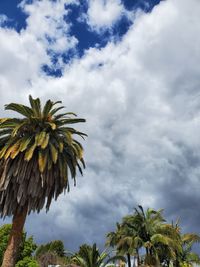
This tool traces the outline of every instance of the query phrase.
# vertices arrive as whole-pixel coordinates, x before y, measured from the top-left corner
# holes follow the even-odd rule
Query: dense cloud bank
[[[121,41],[115,42],[111,40],[105,48],[90,48],[82,58],[74,58],[69,64],[59,63],[63,70],[63,76],[59,78],[48,77],[41,70],[41,64],[49,64],[50,56],[47,51],[49,45],[44,35],[52,29],[56,32],[56,24],[63,23],[58,19],[45,21],[48,9],[50,18],[54,16],[54,12],[68,12],[61,7],[65,1],[61,1],[53,8],[45,9],[41,4],[23,7],[29,14],[27,29],[19,33],[12,29],[0,28],[0,106],[11,101],[27,102],[27,95],[30,93],[43,99],[50,98],[62,100],[68,109],[87,119],[87,124],[79,127],[90,135],[84,143],[87,168],[83,177],[79,177],[77,187],[72,189],[70,193],[59,198],[48,214],[32,215],[28,218],[26,229],[32,234],[39,243],[55,239],[65,240],[66,247],[72,250],[84,242],[91,243],[96,242],[102,246],[104,242],[105,233],[113,229],[116,221],[129,212],[139,203],[147,207],[164,208],[169,221],[181,217],[185,230],[200,231],[199,225],[200,215],[199,205],[200,197],[200,140],[199,136],[200,118],[200,96],[199,92],[200,84],[200,25],[199,21],[200,7],[199,0],[170,0],[161,2],[149,15],[138,12],[131,27]],[[61,29],[57,32],[55,43],[51,47],[52,51],[63,51],[75,47],[78,41],[70,32],[70,25],[66,25],[65,29]],[[33,27],[38,20],[40,24],[39,34]],[[111,6],[115,1],[111,1]],[[2,110],[1,115],[5,114]]]

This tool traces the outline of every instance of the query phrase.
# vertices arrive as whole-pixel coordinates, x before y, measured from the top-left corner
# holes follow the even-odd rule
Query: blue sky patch
[[[14,0],[10,1],[6,0],[1,0],[0,3],[0,14],[4,14],[7,16],[8,20],[5,24],[6,27],[9,27],[14,28],[19,32],[21,29],[26,27],[26,20],[27,16],[21,9],[21,8],[17,6],[19,5],[21,1],[19,0]]]
[[[66,5],[66,9],[69,9],[69,13],[64,18],[65,22],[71,24],[71,29],[69,34],[77,38],[78,42],[76,49],[76,53],[73,51],[69,51],[62,55],[57,55],[55,54],[51,55],[51,60],[54,67],[45,65],[41,68],[48,75],[58,77],[62,75],[62,70],[57,63],[59,58],[62,57],[63,62],[67,63],[71,60],[74,55],[81,57],[84,53],[84,51],[92,47],[105,47],[107,43],[111,40],[119,41],[122,37],[128,30],[131,24],[131,23],[126,16],[122,16],[113,26],[114,27],[98,32],[94,31],[88,26],[86,21],[80,20],[81,14],[87,13],[88,5],[86,0],[83,4],[75,5],[77,4]],[[0,26],[4,27],[15,28],[17,32],[20,32],[21,30],[26,28],[26,20],[27,16],[19,6],[21,2],[20,0],[12,0],[12,4],[6,0],[0,0],[0,14],[6,15],[8,19]],[[155,5],[159,4],[160,0],[123,0],[122,2],[127,10],[134,10],[140,8],[146,12],[150,12]],[[32,3],[32,0],[26,1],[28,4]]]

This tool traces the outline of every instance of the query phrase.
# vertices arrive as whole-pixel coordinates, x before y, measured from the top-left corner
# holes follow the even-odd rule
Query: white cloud
[[[4,103],[13,98],[17,98],[18,94],[31,86],[35,79],[37,80],[46,76],[41,72],[41,67],[46,64],[53,68],[60,67],[61,69],[63,65],[62,56],[58,57],[58,61],[57,65],[51,62],[52,54],[57,53],[61,54],[75,48],[77,44],[77,41],[75,37],[70,35],[70,24],[64,21],[64,16],[67,16],[68,12],[67,5],[77,3],[73,0],[64,0],[55,2],[44,0],[42,1],[35,1],[31,4],[27,4],[24,0],[20,5],[21,9],[28,14],[26,29],[22,29],[20,33],[16,32],[15,29],[0,28],[0,47],[1,51],[0,62],[0,89],[1,103]],[[3,15],[1,15],[2,23],[7,18]],[[24,95],[24,100],[27,98]]]
[[[49,59],[43,46],[34,36],[26,32],[19,34],[14,30],[10,29],[6,29],[0,28],[0,47],[1,51],[0,62],[0,88],[1,104],[11,100],[12,99],[16,99],[20,93],[23,98],[25,88],[29,87],[32,80],[37,79],[40,75],[40,69],[42,64],[49,62]],[[24,100],[26,97],[24,95]]]
[[[86,118],[88,123],[79,127],[90,135],[84,145],[87,165],[84,177],[79,177],[77,188],[73,189],[69,195],[61,197],[52,207],[48,215],[33,216],[29,218],[28,231],[32,232],[37,228],[41,236],[34,232],[35,237],[40,240],[55,238],[59,234],[64,239],[69,241],[68,246],[77,246],[78,242],[97,241],[102,243],[103,234],[114,226],[115,221],[132,209],[137,203],[158,208],[163,207],[169,210],[169,215],[186,215],[191,207],[187,202],[189,198],[191,205],[199,202],[200,148],[199,130],[200,122],[199,118],[200,34],[200,25],[199,21],[200,5],[197,0],[170,0],[161,2],[150,14],[144,14],[136,19],[134,24],[120,42],[116,43],[111,42],[103,49],[89,49],[81,59],[76,59],[69,65],[65,65],[63,77],[59,78],[46,77],[38,71],[41,64],[48,61],[45,40],[38,39],[31,21],[33,15],[36,24],[35,12],[29,14],[29,28],[19,35],[14,31],[2,29],[0,33],[1,52],[0,57],[0,85],[4,84],[1,90],[1,103],[24,100],[29,92],[44,99],[50,98],[63,100],[69,111],[73,111]],[[41,221],[45,224],[51,225],[49,229],[56,229],[55,234],[49,231],[45,232],[38,227]],[[193,213],[193,226],[198,220]],[[25,83],[26,79],[31,79],[31,84]],[[49,30],[49,26],[45,24],[44,28]],[[185,216],[185,225],[188,222]]]
[[[97,31],[101,31],[107,29],[111,29],[114,23],[118,20],[126,13],[125,9],[121,0],[88,0],[88,10],[86,15],[84,19],[86,19],[87,22],[91,29]]]
[[[78,41],[75,37],[69,35],[70,25],[65,22],[65,16],[67,16],[68,12],[66,5],[71,4],[76,2],[73,0],[61,0],[56,2],[47,0],[41,1],[35,1],[31,4],[26,4],[26,2],[21,4],[21,8],[29,15],[27,19],[27,26],[25,31],[35,36],[38,40],[43,42],[47,46],[49,50],[60,53],[68,51],[76,46]]]

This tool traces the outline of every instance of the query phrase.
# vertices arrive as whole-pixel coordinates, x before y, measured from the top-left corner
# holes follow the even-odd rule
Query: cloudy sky
[[[68,111],[72,111],[87,119],[87,123],[78,127],[87,133],[88,137],[84,144],[87,167],[83,177],[78,177],[77,188],[72,188],[70,193],[59,197],[58,201],[53,203],[48,213],[33,214],[28,217],[26,228],[29,234],[33,234],[37,242],[47,242],[54,239],[63,239],[68,250],[76,250],[81,243],[97,243],[102,247],[105,241],[105,234],[114,229],[116,221],[120,221],[121,217],[131,212],[138,203],[145,207],[164,208],[166,217],[170,220],[180,217],[185,231],[200,231],[200,132],[200,0],[194,0],[87,0],[83,1],[73,0],[22,0],[0,0],[0,116],[9,115],[3,109],[3,105],[10,102],[27,103],[28,95],[38,96],[44,101],[50,98],[54,100],[62,100]],[[10,222],[9,218],[0,223]]]

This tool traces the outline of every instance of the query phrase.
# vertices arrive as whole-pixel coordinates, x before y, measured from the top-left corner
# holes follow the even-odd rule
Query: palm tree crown
[[[57,198],[64,190],[69,188],[68,169],[76,185],[76,171],[77,167],[81,173],[85,165],[83,158],[83,149],[81,143],[72,138],[74,134],[84,138],[85,134],[74,129],[67,125],[80,122],[85,122],[85,119],[76,118],[76,114],[72,113],[57,113],[65,107],[59,105],[61,101],[55,102],[48,100],[42,109],[39,97],[35,100],[29,95],[30,107],[16,103],[12,103],[5,106],[5,110],[11,110],[16,112],[23,116],[19,118],[10,118],[0,119],[0,216],[3,217],[20,213],[26,207],[29,213],[32,211],[40,211],[46,203],[46,209],[48,210],[53,198]]]

